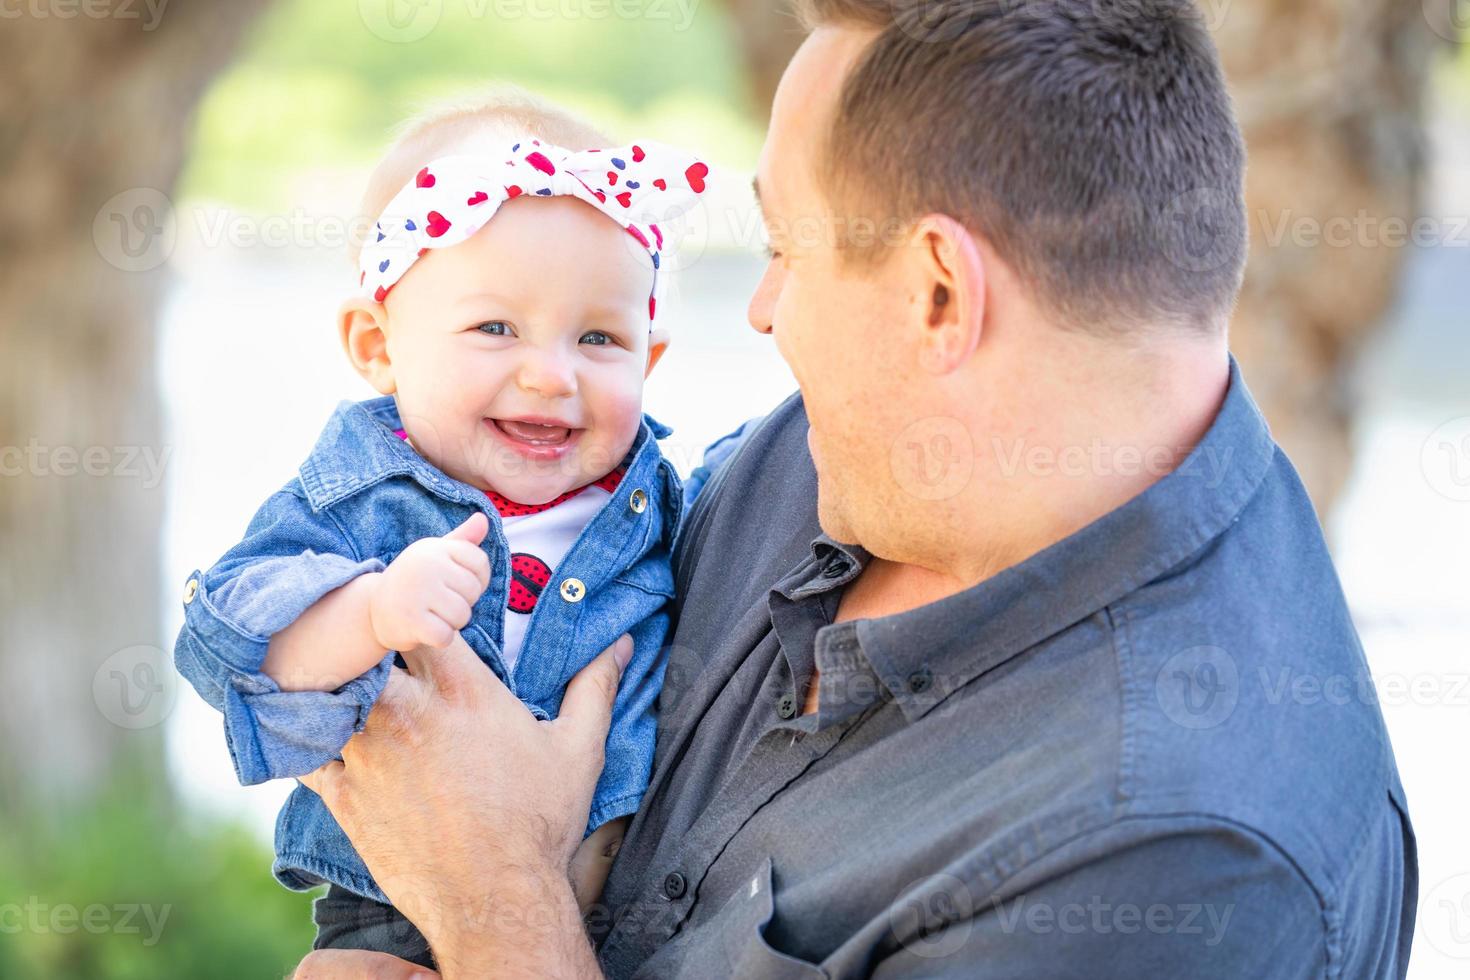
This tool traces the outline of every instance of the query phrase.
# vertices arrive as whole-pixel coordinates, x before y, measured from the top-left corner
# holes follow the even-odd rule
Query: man
[[[395,903],[429,936],[444,976],[691,977],[1403,977],[1418,883],[1406,806],[1367,670],[1311,507],[1228,359],[1225,330],[1244,256],[1243,151],[1208,34],[1186,2],[941,4],[884,0],[808,0],[802,11],[814,29],[781,82],[756,180],[774,254],[749,310],[753,327],[773,337],[802,391],[745,435],[689,514],[676,557],[679,601],[652,784],[612,871],[600,912],[581,923],[565,871],[583,823],[625,647],[609,650],[572,683],[558,721],[539,724],[462,649],[413,653],[343,757],[311,778]],[[312,954],[298,976],[410,975],[411,967],[369,954]],[[1307,698],[1302,681],[1352,696]]]

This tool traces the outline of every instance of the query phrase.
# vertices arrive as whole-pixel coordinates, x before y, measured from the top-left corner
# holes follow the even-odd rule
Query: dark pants
[[[385,952],[431,969],[437,969],[427,942],[415,926],[393,907],[355,894],[332,884],[325,895],[315,900],[312,914],[317,927],[314,949],[353,949]]]

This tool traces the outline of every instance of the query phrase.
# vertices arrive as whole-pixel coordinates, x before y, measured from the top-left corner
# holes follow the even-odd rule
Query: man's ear
[[[339,311],[339,338],[350,361],[359,374],[384,396],[396,393],[396,382],[388,351],[386,332],[387,314],[384,305],[367,299],[353,297],[344,302]]]
[[[645,372],[645,379],[650,375],[667,350],[671,337],[668,330],[661,328],[655,328],[650,331],[648,360]]]
[[[959,221],[944,215],[934,214],[919,219],[910,245],[915,246],[922,292],[920,296],[921,327],[920,366],[933,374],[947,374],[965,362],[977,347],[981,338],[986,306],[986,267],[978,244],[972,232]]]

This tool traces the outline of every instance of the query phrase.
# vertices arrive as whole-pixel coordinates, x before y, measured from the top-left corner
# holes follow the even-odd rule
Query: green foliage
[[[307,172],[359,172],[368,168],[387,142],[393,127],[427,103],[508,80],[566,105],[623,139],[633,135],[686,145],[727,164],[752,166],[761,137],[748,101],[732,27],[718,3],[699,0],[442,0],[438,20],[425,37],[398,44],[375,35],[360,11],[373,5],[315,0],[278,0],[257,25],[237,62],[214,83],[200,106],[194,150],[180,190],[184,196],[209,197],[249,209],[278,212],[291,202],[291,182]],[[616,16],[638,5],[643,16]]]
[[[27,821],[26,829],[0,836],[0,977],[54,980],[157,980],[217,977],[281,978],[309,949],[314,930],[310,915],[311,896],[285,890],[269,876],[270,852],[245,829],[233,825],[197,824],[169,807],[142,802],[151,796],[121,785],[90,806]]]

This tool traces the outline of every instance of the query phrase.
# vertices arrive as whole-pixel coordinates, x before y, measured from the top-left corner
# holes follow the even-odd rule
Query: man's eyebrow
[[[762,199],[758,175],[752,178],[752,187],[756,203],[759,210],[764,214],[765,208]]]

